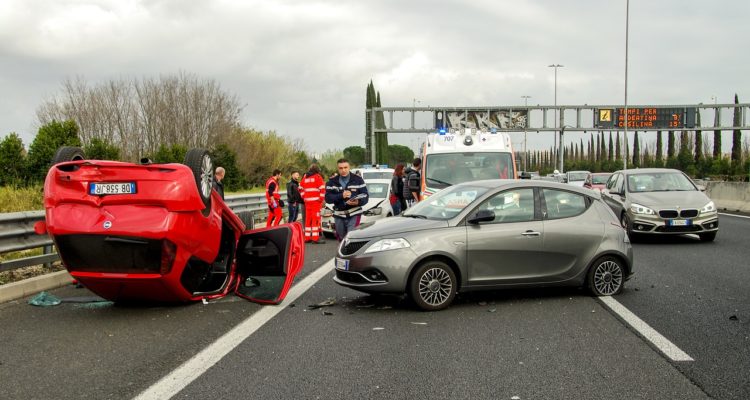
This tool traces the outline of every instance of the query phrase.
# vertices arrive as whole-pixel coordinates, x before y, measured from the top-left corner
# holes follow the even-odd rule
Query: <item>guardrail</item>
[[[45,217],[45,211],[26,211],[11,213],[0,213],[0,255],[19,251],[43,248],[43,254],[10,260],[0,262],[0,273],[28,266],[41,265],[49,267],[52,262],[59,260],[59,255],[53,250],[53,242],[48,235],[39,235],[34,232],[34,224],[39,221],[43,221]],[[234,212],[247,211],[252,211],[255,222],[260,222],[266,218],[268,210],[264,193],[258,194],[228,196],[224,199],[227,204]],[[280,192],[282,199],[286,200],[286,192]]]

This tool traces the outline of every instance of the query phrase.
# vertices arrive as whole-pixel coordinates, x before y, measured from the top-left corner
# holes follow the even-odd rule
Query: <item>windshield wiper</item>
[[[402,216],[412,218],[427,219],[427,216],[419,214],[402,214]]]
[[[447,185],[449,186],[453,184],[447,182],[432,178],[428,177],[425,179],[428,181],[432,181],[439,184]]]

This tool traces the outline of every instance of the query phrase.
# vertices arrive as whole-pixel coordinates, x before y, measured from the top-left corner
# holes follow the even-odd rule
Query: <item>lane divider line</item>
[[[600,301],[621,318],[644,338],[650,342],[667,357],[673,361],[679,362],[682,361],[694,361],[694,359],[687,354],[637,316],[616,300],[610,296],[597,297]]]
[[[750,216],[747,216],[735,214],[723,213],[719,212],[718,214],[726,216],[729,216],[741,218],[746,218],[746,219],[750,218]]]
[[[331,259],[318,268],[300,282],[292,287],[283,302],[275,306],[265,306],[233,328],[197,354],[134,398],[134,400],[156,400],[169,399],[177,394],[219,361],[274,317],[285,309],[300,296],[326,275],[333,270],[334,261]]]

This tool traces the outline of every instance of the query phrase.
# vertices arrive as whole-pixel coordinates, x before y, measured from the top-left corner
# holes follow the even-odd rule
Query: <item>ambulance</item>
[[[429,196],[446,187],[463,182],[490,179],[517,179],[517,173],[514,154],[512,148],[510,136],[506,133],[491,131],[483,131],[472,128],[464,128],[449,131],[442,129],[435,133],[428,134],[422,149],[422,191],[425,197]]]

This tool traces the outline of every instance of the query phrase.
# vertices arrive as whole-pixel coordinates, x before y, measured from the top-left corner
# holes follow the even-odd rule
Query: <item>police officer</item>
[[[368,202],[369,196],[366,185],[362,177],[358,175],[350,173],[350,165],[347,159],[342,158],[337,161],[338,176],[329,179],[326,184],[325,202],[333,204],[334,212],[333,211],[337,240],[342,241],[348,232],[352,230],[359,225],[361,216],[363,212],[362,206]]]

